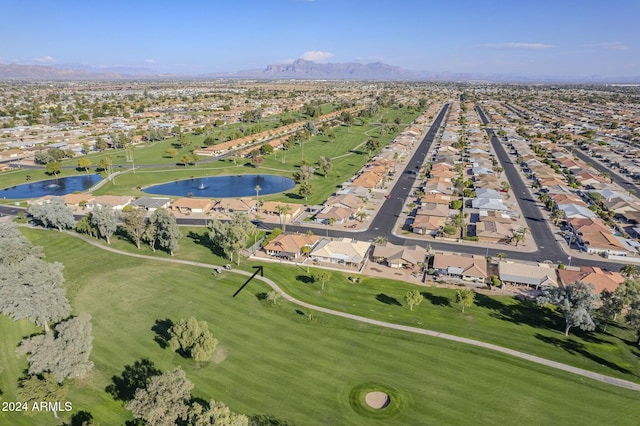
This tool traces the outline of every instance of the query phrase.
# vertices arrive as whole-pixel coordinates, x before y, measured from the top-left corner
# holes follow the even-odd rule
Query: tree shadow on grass
[[[301,196],[301,195],[293,193],[285,193],[285,196],[291,199],[297,200],[301,200],[305,198]]]
[[[216,244],[210,239],[207,233],[201,234],[196,233],[192,231],[188,231],[187,237],[194,241],[198,245],[200,245],[207,248],[215,255],[223,258],[227,257],[223,250]]]
[[[395,298],[389,296],[383,293],[379,293],[381,294],[376,295],[376,300],[385,304],[390,305],[402,306],[400,302]]]
[[[268,296],[267,293],[263,292],[259,292],[261,293],[256,293],[255,295],[257,299],[257,300],[262,301],[266,300]]]
[[[492,297],[485,295],[481,293],[475,293],[475,301],[476,305],[495,311],[499,311],[505,309],[505,304],[502,302]]]
[[[516,303],[510,304],[504,304],[498,309],[490,313],[490,316],[519,325],[528,325],[532,327],[557,330],[564,330],[564,319],[558,314],[547,307],[541,306],[529,301],[517,301]]]
[[[286,421],[278,418],[271,414],[256,414],[249,416],[250,425],[263,426],[293,426],[293,424]]]
[[[305,275],[297,275],[296,277],[296,281],[298,281],[304,284],[311,284],[314,282],[313,278]]]
[[[624,374],[631,374],[637,376],[633,372],[627,369],[593,354],[586,349],[583,344],[570,338],[563,339],[551,336],[545,336],[537,333],[535,337],[545,343],[551,344],[564,350],[571,354],[579,354],[601,365]]]
[[[174,324],[171,319],[167,318],[163,320],[157,320],[154,324],[151,329],[156,335],[155,335],[154,339],[159,345],[163,349],[168,348],[168,343],[171,337],[170,338],[169,330]]]
[[[70,423],[63,423],[62,426],[81,426],[94,424],[93,421],[93,416],[90,412],[82,410],[72,415],[71,420],[70,418]]]
[[[162,371],[156,368],[153,362],[147,358],[143,358],[132,365],[126,365],[121,376],[112,376],[112,383],[105,388],[106,392],[112,395],[115,399],[123,401],[130,401],[134,397],[136,389],[145,387],[153,376],[161,375]]]
[[[438,296],[428,292],[422,292],[423,297],[427,300],[430,301],[431,304],[435,306],[451,306],[451,302],[448,297]]]

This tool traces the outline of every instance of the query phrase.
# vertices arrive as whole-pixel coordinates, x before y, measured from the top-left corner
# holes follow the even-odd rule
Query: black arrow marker
[[[263,276],[263,266],[253,266],[254,270],[255,268],[256,270],[250,278],[234,293],[233,297],[235,298],[237,294],[239,294],[250,281],[260,272],[260,276]]]

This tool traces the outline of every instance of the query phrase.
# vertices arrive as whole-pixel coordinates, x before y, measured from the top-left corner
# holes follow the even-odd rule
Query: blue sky
[[[218,0],[201,1],[93,0],[0,0],[4,16],[0,28],[0,63],[57,65],[75,63],[101,67],[125,66],[150,68],[154,71],[192,74],[262,68],[271,63],[284,63],[301,57],[322,62],[383,62],[412,70],[446,72],[572,76],[640,76],[640,32],[637,21],[640,14],[640,0],[581,1],[515,0],[456,1],[402,0]]]

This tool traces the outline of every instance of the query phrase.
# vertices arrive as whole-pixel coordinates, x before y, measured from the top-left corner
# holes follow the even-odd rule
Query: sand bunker
[[[390,399],[389,395],[384,392],[376,391],[374,392],[370,392],[366,395],[365,400],[367,405],[375,409],[382,409],[388,406]]]

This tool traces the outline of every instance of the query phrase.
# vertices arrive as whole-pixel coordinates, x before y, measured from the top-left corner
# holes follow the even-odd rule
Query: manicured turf
[[[325,307],[391,322],[426,328],[496,344],[605,374],[640,382],[640,349],[636,344],[635,333],[622,325],[611,324],[605,333],[599,332],[587,333],[573,328],[569,337],[564,337],[564,319],[557,313],[529,302],[523,302],[511,297],[492,296],[477,294],[474,306],[466,309],[464,315],[455,303],[455,290],[423,286],[419,288],[425,298],[421,304],[410,311],[404,299],[405,294],[417,286],[398,281],[364,276],[359,284],[350,283],[344,274],[334,273],[322,292],[318,284],[311,283],[310,274],[301,268],[292,274],[291,269],[278,264],[270,264],[267,269],[269,277],[280,284],[284,291],[297,298]]]
[[[610,324],[606,332],[585,333],[573,328],[570,336],[565,338],[563,334],[564,326],[561,316],[547,309],[509,297],[501,297],[498,290],[492,297],[477,294],[475,305],[462,314],[455,302],[455,293],[453,289],[429,287],[418,287],[426,299],[411,312],[407,307],[403,297],[408,290],[416,289],[415,285],[394,280],[366,277],[357,285],[347,280],[348,275],[332,271],[332,277],[322,292],[319,285],[311,282],[310,274],[303,268],[295,268],[269,262],[265,267],[269,277],[275,280],[287,292],[297,298],[321,306],[396,323],[433,329],[439,331],[489,342],[601,373],[640,382],[640,349],[636,344],[635,333],[620,324]],[[204,227],[181,227],[184,236],[174,258],[198,261],[217,265],[229,262],[221,253],[212,252]],[[114,239],[112,247],[134,253],[171,257],[163,252],[153,253],[144,246],[139,252],[130,242]],[[251,271],[251,266],[258,263],[244,260],[239,267]]]
[[[231,296],[245,278],[226,273],[215,276],[207,269],[140,260],[101,251],[63,233],[25,229],[25,234],[36,244],[44,246],[49,261],[58,260],[65,264],[68,292],[75,314],[84,311],[92,313],[95,341],[91,359],[97,364],[92,373],[73,388],[69,396],[76,410],[89,410],[99,424],[121,424],[129,417],[127,412],[103,390],[124,366],[148,356],[163,371],[181,365],[195,385],[194,395],[219,399],[238,412],[268,414],[302,425],[321,424],[379,425],[396,424],[588,424],[636,424],[640,409],[636,403],[638,394],[465,345],[383,329],[314,313],[311,320],[294,305],[281,302],[275,307],[255,296],[269,289],[254,280],[235,300]],[[197,364],[157,345],[152,327],[157,320],[174,319],[192,315],[206,321],[220,342],[221,350],[214,362]],[[371,384],[383,386],[401,395],[402,408],[390,417],[381,420],[362,413],[352,407],[353,390]],[[25,363],[10,355],[24,330],[2,319],[3,337],[9,328],[15,338],[0,340],[0,351],[5,369],[0,374],[5,401],[14,397],[15,387],[5,371],[19,371]],[[53,418],[43,415],[31,419],[4,415],[12,424],[42,424]]]

